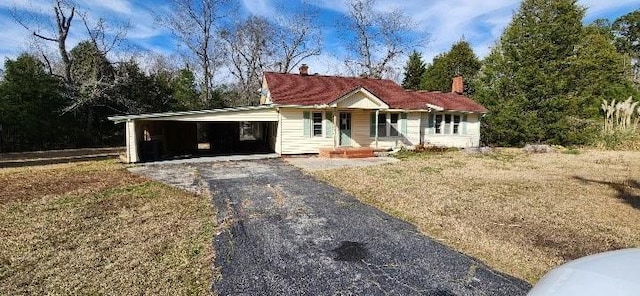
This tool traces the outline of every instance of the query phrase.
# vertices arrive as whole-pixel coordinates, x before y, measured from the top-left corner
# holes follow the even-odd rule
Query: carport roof
[[[108,117],[109,120],[119,123],[131,120],[152,119],[157,119],[161,118],[165,119],[169,117],[178,117],[192,115],[201,115],[233,112],[248,111],[270,109],[274,109],[276,106],[268,105],[262,105],[258,106],[254,106],[238,107],[226,108],[203,110],[184,111],[176,112],[151,113],[143,114],[121,115]]]

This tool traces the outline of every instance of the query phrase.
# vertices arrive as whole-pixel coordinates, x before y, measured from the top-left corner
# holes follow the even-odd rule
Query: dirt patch
[[[57,195],[65,193],[94,192],[127,184],[143,183],[144,179],[133,176],[124,169],[113,162],[103,162],[108,165],[99,166],[94,162],[81,162],[83,163],[27,167],[20,169],[5,168],[0,170],[0,188],[4,188],[0,192],[0,204],[4,204],[19,201],[28,201],[51,195]]]
[[[551,153],[543,154],[527,154],[515,149],[496,151],[484,154],[470,154],[463,152],[404,154],[402,162],[385,166],[317,172],[315,175],[352,193],[361,200],[383,209],[387,212],[417,225],[421,231],[463,252],[478,258],[498,269],[534,283],[548,270],[569,260],[598,252],[629,247],[640,247],[640,175],[640,152],[624,152],[583,151],[578,154]]]

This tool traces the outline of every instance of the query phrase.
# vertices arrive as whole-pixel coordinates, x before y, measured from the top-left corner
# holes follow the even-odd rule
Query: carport
[[[272,153],[275,149],[278,119],[278,113],[274,107],[269,106],[243,107],[193,111],[114,116],[108,118],[116,123],[125,123],[126,153],[126,161],[131,163],[203,156],[260,153]]]

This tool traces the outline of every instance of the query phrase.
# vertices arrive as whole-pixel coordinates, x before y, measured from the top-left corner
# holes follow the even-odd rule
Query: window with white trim
[[[313,134],[311,134],[315,137],[322,137],[323,125],[322,126],[323,117],[322,112],[313,112],[312,115],[312,128]]]
[[[385,137],[398,137],[405,133],[406,133],[406,127],[407,113],[378,113],[376,119],[376,113],[372,111],[370,119],[370,136],[375,137],[377,131],[377,136],[382,138]]]
[[[462,120],[462,116],[458,114],[435,114],[434,130],[435,134],[462,134],[461,127]]]
[[[460,130],[461,116],[459,115],[453,115],[453,134],[460,134]]]

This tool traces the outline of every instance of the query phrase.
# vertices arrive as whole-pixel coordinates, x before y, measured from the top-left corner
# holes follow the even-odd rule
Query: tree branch
[[[60,41],[58,39],[47,37],[35,32],[33,32],[33,35],[37,37],[48,41],[56,42]]]

